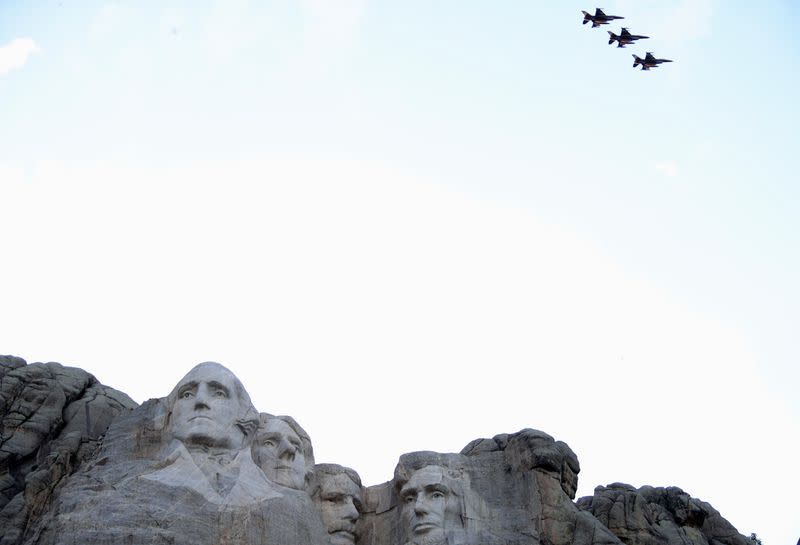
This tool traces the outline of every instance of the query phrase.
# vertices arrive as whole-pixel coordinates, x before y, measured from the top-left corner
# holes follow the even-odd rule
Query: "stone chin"
[[[354,533],[344,530],[340,530],[329,534],[330,538],[331,545],[352,545],[355,543],[356,537]]]
[[[290,467],[278,467],[271,470],[266,470],[264,471],[268,478],[274,482],[283,486],[299,490],[303,489],[305,482],[304,476],[295,469]]]
[[[206,417],[195,417],[185,422],[179,423],[173,428],[173,433],[174,437],[186,443],[199,444],[211,446],[222,446],[235,447],[237,443],[241,443],[243,439],[242,434],[232,429],[226,429],[213,419]]]

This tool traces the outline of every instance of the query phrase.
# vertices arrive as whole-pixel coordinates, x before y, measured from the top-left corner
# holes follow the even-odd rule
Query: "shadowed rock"
[[[18,543],[25,529],[46,510],[52,496],[68,476],[93,454],[99,441],[113,419],[123,411],[136,407],[136,403],[123,393],[102,385],[91,375],[80,369],[63,366],[57,363],[35,363],[28,365],[20,358],[0,355],[0,526],[3,530],[0,545],[12,545]]]
[[[578,508],[593,514],[627,545],[752,545],[751,541],[740,533],[709,504],[691,497],[678,487],[660,487],[644,486],[638,489],[624,483],[615,483],[605,487],[600,486],[595,489],[594,495],[581,498],[578,502]]]

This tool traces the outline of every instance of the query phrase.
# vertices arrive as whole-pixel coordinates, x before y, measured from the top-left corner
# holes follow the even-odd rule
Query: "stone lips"
[[[677,488],[632,487],[617,483],[596,489],[594,495],[574,502],[580,468],[577,457],[567,444],[533,428],[472,441],[459,453],[414,452],[401,456],[392,481],[364,489],[355,471],[335,464],[316,464],[304,479],[270,480],[252,459],[251,446],[261,430],[263,440],[271,430],[264,426],[273,416],[256,413],[243,386],[229,370],[211,362],[194,368],[166,398],[152,399],[137,407],[126,395],[102,385],[84,371],[53,363],[28,365],[21,358],[0,357],[0,545],[87,545],[112,543],[194,545],[584,545],[753,545],[710,506]],[[308,434],[291,419],[302,440],[308,470],[312,468],[313,454]],[[180,395],[180,424],[170,423]],[[274,444],[292,435],[283,433]]]

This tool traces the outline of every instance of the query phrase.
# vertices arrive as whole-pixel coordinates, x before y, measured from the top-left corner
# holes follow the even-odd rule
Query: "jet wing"
[[[599,8],[596,8],[595,17],[606,17],[606,16],[603,11]]]
[[[631,35],[628,30],[628,29],[623,27],[621,30],[620,35],[620,36],[624,37],[628,37],[631,36]]]

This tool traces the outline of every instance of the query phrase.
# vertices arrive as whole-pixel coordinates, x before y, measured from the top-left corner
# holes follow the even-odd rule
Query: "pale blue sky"
[[[621,50],[607,44],[607,29],[582,26],[580,10],[596,7],[571,1],[405,0],[143,1],[1,0],[0,49],[19,39],[31,39],[36,48],[13,69],[0,53],[0,198],[6,214],[0,247],[5,257],[0,349],[30,359],[50,359],[81,366],[138,399],[165,394],[195,359],[219,359],[244,376],[248,358],[291,359],[327,377],[321,354],[365,391],[381,390],[399,370],[376,371],[371,365],[403,359],[384,343],[352,355],[364,327],[391,346],[416,345],[419,371],[438,363],[446,377],[471,357],[476,368],[494,360],[518,358],[533,381],[548,375],[546,357],[595,385],[572,384],[563,423],[537,415],[502,421],[487,406],[447,442],[441,430],[420,431],[418,447],[457,450],[470,439],[520,424],[539,427],[574,446],[583,464],[581,494],[612,480],[679,486],[709,501],[744,532],[758,531],[767,545],[794,542],[800,533],[793,502],[800,490],[793,459],[799,458],[800,193],[797,185],[799,5],[794,1],[618,0],[601,6],[650,39]],[[697,465],[717,464],[732,449],[775,450],[793,479],[759,490],[787,508],[783,516],[760,512],[720,484],[733,470],[721,464],[717,481],[695,481],[685,468],[661,475],[651,466],[627,477],[628,460],[601,460],[603,435],[583,437],[581,415],[605,386],[645,403],[694,404],[687,426],[711,429],[737,406],[772,404],[741,424],[741,436],[700,434]],[[155,351],[180,361],[168,378],[139,386],[131,376],[103,374],[110,359],[129,367]],[[378,470],[344,448],[330,451],[374,483],[389,477],[397,455],[412,448],[401,444],[374,455]],[[275,353],[244,338],[270,323],[301,344],[328,339],[303,357],[275,339]],[[327,421],[314,422],[321,408],[289,405],[324,454]],[[555,341],[538,351],[523,323],[553,330],[550,337],[585,346],[560,350]],[[676,61],[649,72],[632,69],[632,55],[648,51]],[[432,324],[460,324],[439,336],[413,323],[428,313]],[[237,317],[224,322],[195,323],[200,308]],[[172,338],[150,320],[167,319],[188,326]],[[653,385],[669,374],[680,375],[670,389]],[[601,376],[593,366],[629,361]],[[468,397],[487,380],[462,383]],[[664,441],[679,440],[677,427],[664,430]],[[390,407],[382,407],[383,422],[394,422]],[[99,339],[87,333],[118,325]],[[259,409],[281,413],[266,400]],[[262,287],[280,280],[283,291]],[[693,357],[674,362],[683,349]],[[364,411],[354,402],[342,411]],[[240,294],[227,300],[219,290]]]

